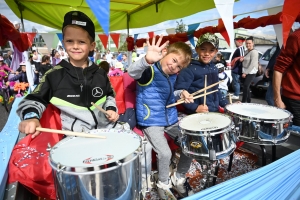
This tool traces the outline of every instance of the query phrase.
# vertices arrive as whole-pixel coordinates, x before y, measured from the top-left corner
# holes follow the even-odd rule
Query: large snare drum
[[[273,145],[279,144],[284,142],[288,139],[289,135],[289,131],[286,130],[291,125],[291,121],[292,117],[291,113],[285,110],[275,107],[266,105],[250,103],[242,103],[238,104],[230,104],[225,107],[226,113],[232,116],[235,125],[239,133],[238,138],[243,141],[256,144],[267,145]]]
[[[50,151],[49,158],[49,162],[53,170],[53,174],[57,193],[57,198],[61,200],[88,200],[101,199],[105,200],[112,199],[139,199],[139,195],[141,188],[140,154],[141,140],[139,136],[132,132],[128,131],[113,129],[99,129],[90,132],[93,134],[98,134],[108,137],[105,139],[72,137],[67,137],[55,145]]]
[[[234,136],[231,130],[232,126],[232,122],[229,116],[223,114],[217,113],[199,113],[197,114],[193,114],[185,117],[179,122],[179,126],[181,130],[179,138],[181,142],[181,145],[183,153],[188,156],[197,159],[209,159],[209,150],[212,149],[214,150],[217,160],[224,158],[231,154],[234,150],[236,146],[234,140]]]

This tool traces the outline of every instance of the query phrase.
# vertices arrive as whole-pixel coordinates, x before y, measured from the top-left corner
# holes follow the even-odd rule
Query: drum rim
[[[140,142],[140,144],[135,151],[121,159],[122,160],[117,160],[113,162],[102,164],[97,164],[86,167],[76,166],[62,165],[58,162],[53,160],[52,156],[53,150],[54,150],[67,141],[74,138],[72,137],[74,136],[65,138],[54,145],[49,152],[49,163],[52,169],[54,167],[59,170],[59,168],[64,168],[63,172],[70,174],[95,174],[91,172],[93,172],[102,171],[111,168],[118,168],[118,166],[126,165],[130,161],[134,161],[137,157],[137,155],[141,153],[140,152],[142,144],[142,140],[140,136],[133,131],[131,130],[111,129],[108,131],[112,131],[120,133],[121,132],[128,132],[128,133],[137,135]],[[101,129],[94,129],[99,131],[103,130],[109,130],[103,128]],[[97,168],[97,170],[93,169]]]
[[[261,122],[268,123],[286,123],[291,121],[292,116],[291,112],[287,111],[287,110],[271,106],[267,105],[260,104],[254,103],[243,103],[241,104],[248,105],[256,105],[264,107],[270,107],[275,108],[284,112],[288,113],[289,115],[289,117],[280,119],[269,119],[263,118],[265,119],[260,118],[247,116],[242,114],[238,114],[232,111],[228,110],[228,107],[233,106],[234,106],[233,104],[229,104],[225,106],[225,112],[229,115],[234,117],[238,117],[242,120]]]
[[[229,125],[226,126],[222,128],[211,130],[204,130],[198,131],[182,128],[180,125],[184,119],[186,117],[184,117],[180,120],[178,124],[180,131],[183,130],[189,133],[188,135],[200,136],[212,136],[220,134],[225,132],[229,132],[230,131],[232,126],[233,126],[233,122],[230,116],[222,113],[213,112],[207,113],[196,113],[186,116],[199,115],[208,115],[213,113],[214,114],[223,116],[229,118],[230,122]],[[186,134],[188,133],[183,133]]]

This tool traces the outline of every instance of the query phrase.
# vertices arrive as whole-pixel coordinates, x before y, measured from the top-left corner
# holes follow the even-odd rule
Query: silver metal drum
[[[181,143],[182,150],[185,155],[197,159],[204,160],[209,159],[214,160],[218,160],[226,157],[232,153],[236,147],[232,130],[232,122],[229,116],[223,114],[217,113],[197,113],[185,117],[179,122],[180,132],[179,139]],[[214,152],[215,155],[213,159],[210,158],[210,152]]]
[[[285,110],[275,107],[266,105],[250,103],[236,103],[234,104],[230,104],[225,107],[226,113],[231,116],[234,123],[239,134],[238,136],[239,140],[251,143],[263,145],[277,145],[282,143],[286,141],[290,134],[288,129],[291,125],[292,119],[291,113]]]
[[[71,137],[67,137],[55,145],[50,151],[49,158],[49,162],[53,170],[53,174],[56,188],[57,199],[64,200],[92,200],[99,199],[103,200],[120,199],[118,200],[128,199],[132,200],[140,198],[141,184],[140,152],[141,140],[139,136],[130,131],[111,129],[99,129],[90,132],[96,134],[106,136],[107,139]]]

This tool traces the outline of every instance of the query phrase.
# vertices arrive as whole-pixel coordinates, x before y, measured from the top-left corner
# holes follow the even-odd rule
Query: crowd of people
[[[225,71],[226,63],[220,53],[218,53],[219,39],[215,34],[207,33],[199,37],[195,48],[199,58],[198,60],[192,59],[192,52],[190,46],[182,42],[161,44],[162,36],[157,39],[153,38],[151,43],[147,40],[148,49],[145,56],[135,59],[136,55],[132,56],[135,62],[128,62],[127,54],[120,53],[113,55],[109,50],[102,54],[95,46],[95,30],[93,22],[85,14],[78,11],[71,11],[64,16],[64,22],[62,28],[64,49],[53,50],[50,55],[40,56],[37,51],[33,49],[30,59],[31,64],[35,66],[35,82],[38,86],[20,102],[17,112],[22,121],[19,126],[20,133],[31,134],[33,138],[38,136],[40,132],[35,129],[41,126],[39,121],[48,104],[51,103],[61,110],[62,125],[63,129],[78,132],[100,128],[105,128],[119,119],[118,110],[115,99],[115,95],[107,75],[113,74],[114,70],[118,70],[117,76],[127,73],[137,81],[136,113],[137,123],[154,150],[157,154],[159,175],[156,185],[161,199],[176,199],[170,188],[179,186],[169,176],[169,167],[172,154],[164,134],[164,128],[178,122],[177,107],[166,108],[166,106],[175,102],[180,99],[184,100],[184,109],[187,114],[210,112],[219,112],[220,107],[225,107],[228,103],[227,98],[228,86],[230,81]],[[269,64],[266,76],[274,76],[269,82],[273,82],[274,96],[274,102],[277,107],[289,110],[294,116],[294,125],[300,126],[300,103],[299,80],[300,72],[299,68],[300,62],[298,57],[300,30],[291,34],[286,45],[290,47],[274,53],[274,60]],[[251,103],[250,85],[258,70],[258,52],[254,47],[254,41],[252,37],[246,38],[237,37],[235,41],[237,47],[232,59],[235,60],[232,70],[234,93],[233,99],[238,99],[240,92],[240,83],[243,83],[243,92],[242,103]],[[214,93],[194,100],[191,94],[209,85],[219,82],[220,80],[224,81],[206,91]],[[9,70],[10,56],[4,58],[0,57],[0,70]],[[19,73],[13,80],[27,81],[22,79],[26,70],[22,61],[21,69],[18,69]],[[106,115],[98,111],[96,107],[90,108],[91,101],[107,111]],[[102,91],[100,96],[92,95],[91,90],[97,87]],[[86,22],[84,26],[76,21]],[[2,63],[7,63],[7,69]],[[246,41],[246,50],[243,48]],[[65,94],[71,94],[72,98]],[[78,112],[73,110],[78,108]],[[271,91],[267,93],[271,95]]]

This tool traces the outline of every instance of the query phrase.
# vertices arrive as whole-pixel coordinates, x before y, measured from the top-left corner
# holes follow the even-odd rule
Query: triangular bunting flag
[[[286,41],[288,37],[293,24],[295,21],[295,20],[299,13],[300,9],[300,1],[298,0],[285,0],[284,2],[281,19],[282,23],[283,33],[283,45],[285,48]]]
[[[229,45],[232,48],[234,48],[234,36],[233,17],[233,10],[234,0],[214,0],[215,4],[216,7],[221,17],[228,35],[230,40]]]
[[[153,38],[154,36],[154,32],[148,32],[148,34],[149,38]]]
[[[273,25],[274,31],[275,31],[277,40],[280,47],[282,47],[283,43],[283,35],[282,35],[283,33],[282,24],[275,24],[277,25]],[[267,10],[268,12],[269,17],[270,15],[274,15],[280,12],[282,12],[282,6],[279,7],[271,8]]]
[[[98,34],[98,36],[103,45],[106,50],[107,48],[108,40],[109,36],[104,34]]]
[[[31,47],[35,36],[36,36],[36,33],[25,33],[27,34],[29,46]]]
[[[62,45],[62,47],[64,47],[63,40],[63,34],[61,33],[56,33]]]
[[[49,50],[53,47],[52,46],[54,39],[55,34],[53,33],[40,33],[40,34],[42,37],[46,45]]]
[[[188,25],[188,32],[187,30],[188,33],[193,32],[199,27],[200,23],[195,23],[197,24],[192,24]]]
[[[86,0],[86,1],[90,8],[93,12],[97,19],[103,30],[106,35],[109,35],[109,28],[110,6],[110,0]]]
[[[134,43],[135,43],[139,34],[134,34]]]
[[[114,42],[118,50],[119,46],[119,42],[120,34],[118,33],[111,33],[110,36]]]
[[[195,47],[194,36],[193,34],[188,34],[188,38],[191,44]]]

